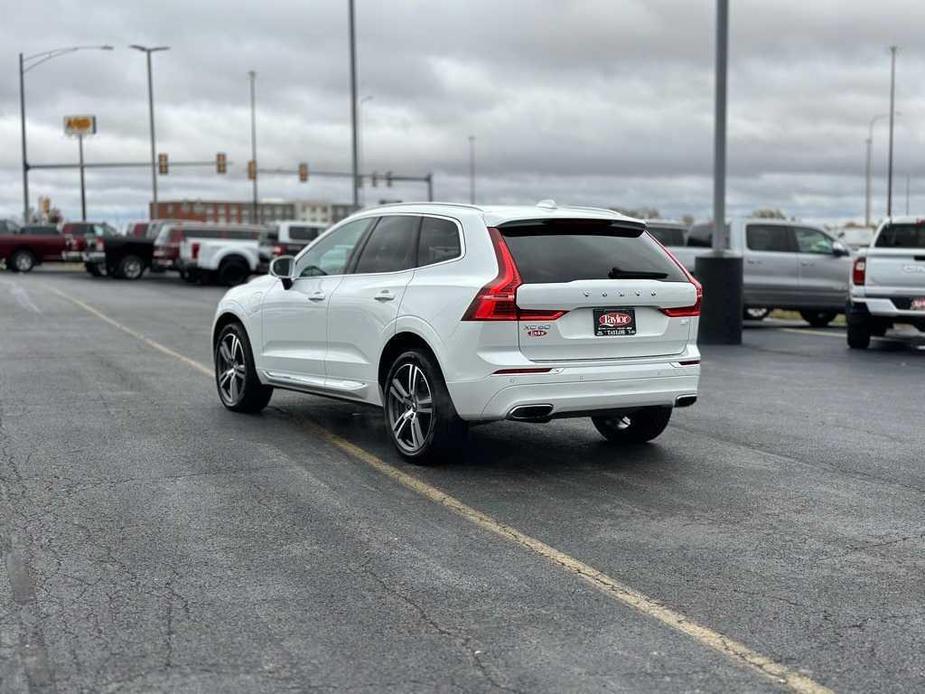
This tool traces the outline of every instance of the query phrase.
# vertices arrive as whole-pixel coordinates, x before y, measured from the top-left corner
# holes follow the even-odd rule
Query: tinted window
[[[618,226],[604,220],[549,220],[523,224],[505,225],[501,231],[513,255],[520,273],[525,283],[562,283],[586,279],[649,279],[669,281],[688,281],[683,272],[665,253],[655,240],[638,228]]]
[[[457,226],[453,221],[429,217],[423,217],[421,225],[417,266],[424,266],[458,257],[461,253],[460,241]]]
[[[299,259],[297,268],[301,277],[343,274],[354,248],[373,219],[362,219],[348,223],[332,232],[321,238],[304,253]]]
[[[820,231],[815,229],[802,227],[796,227],[793,229],[796,240],[796,244],[798,251],[802,253],[833,254],[833,243],[832,239]]]
[[[24,234],[47,235],[57,235],[58,231],[55,226],[43,225],[29,225],[21,228],[20,232]]]
[[[756,251],[789,252],[793,251],[791,240],[792,231],[790,227],[782,225],[756,224],[749,224],[746,228],[746,243],[749,250]]]
[[[182,229],[186,238],[198,238],[207,239],[222,238],[224,235],[221,230],[214,228],[178,227]]]
[[[876,240],[875,247],[918,248],[925,248],[925,225],[901,224],[894,224],[883,228]]]
[[[400,215],[402,216],[386,216],[381,218],[362,249],[354,273],[364,273],[393,272],[415,267],[416,240],[420,217]]]
[[[683,246],[685,243],[685,228],[678,227],[650,226],[648,229],[649,233],[657,239],[663,244],[667,246]]]
[[[236,240],[255,240],[260,237],[261,231],[248,229],[230,229],[232,230],[227,230],[223,237]]]
[[[289,226],[289,236],[291,240],[306,241],[314,240],[321,232],[317,227],[303,226]]]

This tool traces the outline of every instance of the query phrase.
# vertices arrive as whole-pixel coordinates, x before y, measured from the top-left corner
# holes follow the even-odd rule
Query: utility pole
[[[85,185],[84,149],[83,148],[83,135],[78,133],[79,163],[80,186],[81,208],[81,220],[85,222],[86,220],[86,208]]]
[[[905,214],[908,216],[910,212],[910,181],[911,177],[909,173],[906,176],[906,183],[905,210]]]
[[[359,209],[359,164],[357,118],[356,44],[355,33],[355,0],[348,0],[349,22],[350,77],[351,101],[352,145],[353,200],[354,211]]]
[[[716,0],[716,47],[714,177],[712,253],[696,258],[695,273],[702,284],[703,292],[699,336],[700,342],[715,344],[742,344],[743,294],[743,263],[741,254],[730,252],[725,209],[726,181],[727,90],[729,2],[725,0]]]
[[[150,155],[151,161],[152,194],[153,206],[151,209],[156,210],[158,200],[156,142],[153,97],[152,60],[152,53],[169,50],[168,46],[147,47],[139,45],[131,45],[130,48],[146,53],[147,71],[147,79],[149,110]]]
[[[887,216],[889,219],[892,215],[892,195],[893,173],[894,122],[895,118],[894,105],[895,107],[895,69],[897,46],[890,46],[891,58],[890,104],[889,123],[889,140],[888,173]]]
[[[257,151],[256,132],[256,99],[255,90],[256,72],[251,69],[248,73],[250,84],[251,131],[251,140],[252,160],[254,163],[254,175],[252,181],[252,224],[259,224],[258,215]]]
[[[468,138],[469,144],[469,170],[470,204],[475,204],[476,197],[475,188],[475,136],[471,134]]]

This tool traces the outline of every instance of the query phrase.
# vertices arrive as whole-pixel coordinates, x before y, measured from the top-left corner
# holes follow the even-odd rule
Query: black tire
[[[250,269],[246,262],[235,258],[231,258],[222,262],[218,270],[218,280],[221,285],[226,286],[236,286],[245,282],[250,274]]]
[[[199,274],[191,270],[187,270],[185,271],[181,271],[180,274],[181,278],[186,282],[190,284],[194,284],[198,282],[199,278]]]
[[[645,443],[659,436],[664,430],[669,422],[673,408],[666,406],[643,407],[621,416],[595,416],[591,417],[593,425],[605,438],[614,443],[633,444]]]
[[[96,277],[100,277],[104,274],[99,265],[95,263],[85,263],[85,269],[91,276]]]
[[[412,463],[423,465],[431,465],[458,459],[462,454],[468,430],[467,424],[458,416],[447,388],[440,368],[432,354],[423,349],[415,348],[401,354],[392,363],[383,390],[383,404],[385,427],[389,437],[399,454]],[[416,390],[406,388],[407,394],[403,395],[396,383],[405,384],[405,375],[411,369],[417,369],[424,377],[423,387]],[[420,397],[425,391],[430,393],[431,412],[426,414],[426,396]],[[419,442],[416,448],[409,445],[408,437]],[[396,425],[399,419],[407,420],[405,424],[396,429]],[[412,417],[406,416],[412,410]]]
[[[36,264],[36,257],[32,252],[26,249],[19,249],[13,253],[10,259],[10,268],[15,272],[19,272],[26,273],[31,271]]]
[[[116,272],[116,276],[121,279],[132,280],[137,280],[144,274],[145,268],[143,260],[136,255],[127,255],[118,264]]]
[[[743,311],[743,320],[751,320],[760,321],[765,319],[770,313],[770,309],[766,307],[745,307]]]
[[[266,407],[273,395],[273,388],[260,382],[256,372],[251,346],[246,332],[240,323],[231,323],[223,328],[216,342],[214,353],[215,381],[220,401],[229,410],[244,413],[258,413]],[[232,369],[236,373],[228,374]],[[230,353],[231,361],[227,358]]]
[[[837,313],[833,311],[813,311],[805,310],[800,312],[801,317],[811,326],[814,327],[819,328],[828,326],[837,315]]]
[[[871,329],[867,322],[855,319],[848,321],[847,332],[847,343],[850,349],[866,350],[869,346],[871,341]]]

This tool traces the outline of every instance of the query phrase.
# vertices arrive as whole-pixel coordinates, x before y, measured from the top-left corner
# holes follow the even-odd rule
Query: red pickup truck
[[[45,228],[39,227],[34,230],[41,233],[31,233],[28,228],[19,232],[0,234],[0,258],[5,264],[7,268],[15,272],[30,272],[34,266],[43,262],[60,262],[64,260],[64,256],[67,246],[67,238],[52,228]]]

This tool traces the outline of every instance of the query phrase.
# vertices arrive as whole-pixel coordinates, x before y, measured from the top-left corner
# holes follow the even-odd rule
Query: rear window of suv
[[[577,280],[602,279],[649,279],[674,282],[687,282],[685,274],[650,235],[644,234],[642,228],[614,224],[606,220],[546,220],[511,223],[501,226],[500,231],[512,253],[524,283],[565,283]]]
[[[883,228],[876,240],[875,247],[898,248],[925,248],[925,225],[914,224],[894,224]]]

